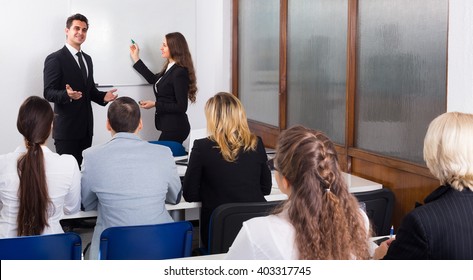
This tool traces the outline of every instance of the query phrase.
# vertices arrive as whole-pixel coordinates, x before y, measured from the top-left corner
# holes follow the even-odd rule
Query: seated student
[[[86,211],[98,209],[98,216],[93,235],[89,259],[97,259],[99,255],[100,234],[107,228],[114,226],[141,225],[174,222],[165,207],[165,202],[175,204],[179,202],[180,198],[181,183],[173,157],[169,148],[159,145],[151,144],[141,139],[138,134],[142,127],[142,123],[139,106],[134,100],[128,97],[119,97],[111,104],[108,110],[106,127],[112,133],[112,139],[107,143],[86,149],[83,153],[82,178],[82,202]]]
[[[369,250],[368,219],[365,213],[360,209],[357,199],[349,193],[347,185],[342,175],[333,143],[322,132],[308,129],[298,125],[282,132],[279,138],[274,163],[276,172],[275,177],[281,191],[289,197],[280,207],[275,210],[275,214],[264,217],[254,218],[244,222],[243,226],[226,255],[226,259],[292,259],[315,260],[346,259],[369,259]]]
[[[395,238],[384,242],[376,251],[375,258],[394,259],[473,259],[473,157],[473,115],[455,112],[448,112],[437,117],[429,125],[424,141],[424,159],[430,171],[440,182],[441,186],[431,193],[424,201],[424,205],[416,208],[404,217]]]
[[[205,113],[207,121],[207,129],[209,134],[207,138],[195,140],[184,179],[183,190],[183,195],[186,201],[191,202],[202,201],[200,221],[200,238],[204,247],[207,247],[209,221],[212,211],[221,204],[239,202],[266,202],[264,196],[270,194],[272,185],[271,172],[267,164],[267,157],[262,140],[250,132],[243,106],[237,98],[231,94],[221,92],[209,99],[205,106]]]
[[[54,116],[53,111],[48,101],[38,96],[31,96],[26,99],[20,107],[17,122],[17,128],[24,138],[24,143],[11,153],[0,156],[0,238],[35,235],[63,233],[60,221],[64,213],[69,214],[77,213],[80,209],[80,171],[76,160],[70,155],[59,155],[51,151],[45,144],[51,132]]]

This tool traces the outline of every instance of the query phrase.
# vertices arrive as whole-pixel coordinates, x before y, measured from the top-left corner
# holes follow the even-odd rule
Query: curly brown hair
[[[358,200],[349,193],[347,185],[342,175],[339,165],[336,151],[330,139],[321,132],[300,126],[296,126],[282,132],[279,138],[275,160],[278,172],[286,178],[291,188],[291,193],[287,201],[276,210],[276,214],[287,209],[289,219],[296,232],[295,242],[299,253],[299,259],[315,259],[319,260],[340,259],[369,259],[368,247],[369,235],[359,208]]]

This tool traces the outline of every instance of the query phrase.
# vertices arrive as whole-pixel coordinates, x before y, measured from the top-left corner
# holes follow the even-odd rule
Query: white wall
[[[42,95],[42,74],[44,59],[50,53],[60,48],[64,43],[64,27],[66,18],[70,15],[70,0],[45,0],[41,1],[25,0],[2,2],[3,15],[0,19],[0,26],[2,26],[2,42],[0,46],[0,119],[0,128],[2,132],[2,141],[0,147],[0,154],[11,151],[23,140],[16,128],[16,119],[19,105],[29,95]],[[199,89],[196,103],[189,106],[188,112],[192,128],[205,128],[203,109],[206,100],[218,91],[231,91],[231,0],[193,0],[196,4],[196,21],[188,23],[195,26],[197,50],[193,55]],[[451,0],[449,8],[448,82],[448,111],[473,112],[473,0]],[[94,104],[95,129],[94,144],[106,142],[110,137],[104,128],[106,108]],[[121,95],[127,95],[138,99],[153,98],[152,89],[148,86],[118,88]],[[154,127],[153,111],[143,111],[144,129],[141,134],[144,139],[156,139],[158,134]],[[127,11],[117,11],[118,15]],[[154,32],[152,27],[147,32]],[[52,148],[52,140],[48,145]]]
[[[0,24],[3,28],[0,49],[0,97],[2,101],[0,105],[0,128],[2,132],[2,141],[0,147],[0,155],[14,150],[22,140],[22,136],[18,132],[16,128],[16,120],[19,106],[27,96],[34,95],[43,96],[43,68],[44,60],[48,54],[62,47],[65,41],[64,27],[66,18],[71,14],[71,0],[45,0],[41,1],[25,0],[2,2],[2,17],[0,17]],[[196,104],[189,105],[188,113],[192,129],[204,128],[206,123],[203,111],[204,105],[208,98],[219,91],[230,91],[231,86],[230,73],[231,31],[230,27],[231,11],[231,0],[188,0],[195,4],[195,20],[187,23],[194,26],[197,46],[195,53],[192,53],[196,69],[198,92]],[[94,131],[94,145],[108,141],[110,135],[105,129],[106,111],[108,107],[103,107],[93,103],[95,124]],[[127,95],[137,100],[154,98],[151,86],[130,86],[128,87],[117,87],[120,95]],[[159,135],[154,126],[154,110],[142,110],[144,127],[141,133],[142,138],[149,140],[157,139]],[[143,26],[143,32],[160,32],[154,31],[156,27],[149,27]],[[83,47],[87,53],[87,44],[95,43],[88,40]],[[54,150],[52,139],[47,145]],[[117,16],[129,11],[116,11]],[[89,23],[95,20],[89,17]],[[180,21],[186,18],[175,18]],[[95,64],[95,68],[103,66]],[[137,2],[147,0],[133,0]],[[158,46],[155,51],[160,52]]]

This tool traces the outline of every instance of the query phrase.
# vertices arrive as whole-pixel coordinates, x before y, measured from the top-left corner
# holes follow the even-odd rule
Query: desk
[[[181,258],[177,258],[180,260],[224,260],[226,255],[226,253],[221,253],[223,254],[214,254],[208,255],[196,256]],[[377,247],[378,247],[376,243],[373,242],[377,240],[385,237],[390,237],[388,236],[377,236],[375,237],[371,237],[370,240],[370,249],[369,249],[371,254],[374,253],[374,249]]]
[[[170,204],[166,204],[166,209],[168,210],[175,221],[182,220],[191,220],[198,219],[199,215],[199,210],[201,206],[201,202],[186,202],[183,197],[180,203],[175,205]],[[378,183],[353,175],[342,172],[351,193],[355,193],[372,191],[382,189],[382,185]],[[267,201],[278,201],[287,199],[287,196],[280,191],[275,180],[274,172],[272,172],[272,187],[271,194],[266,196],[265,197]],[[88,211],[86,212],[82,211],[72,215],[65,215],[62,219],[91,218],[95,218],[97,215],[97,211]],[[179,176],[184,177],[187,166],[181,165],[177,165],[178,172]],[[186,157],[177,157],[176,160],[180,159]]]

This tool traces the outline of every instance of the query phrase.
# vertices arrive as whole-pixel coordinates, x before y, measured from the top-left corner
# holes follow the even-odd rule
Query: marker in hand
[[[132,40],[131,38],[131,42],[134,46],[135,42],[133,39]]]
[[[390,238],[393,238],[394,234],[394,229],[393,224],[390,229]]]

